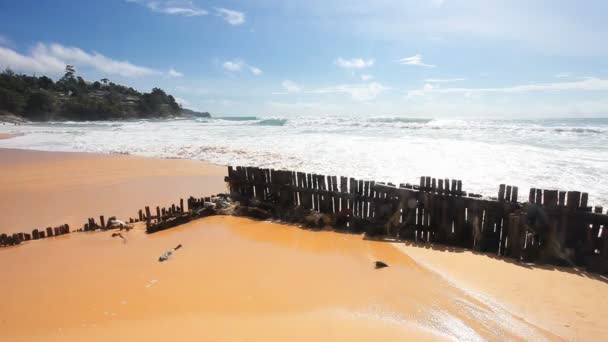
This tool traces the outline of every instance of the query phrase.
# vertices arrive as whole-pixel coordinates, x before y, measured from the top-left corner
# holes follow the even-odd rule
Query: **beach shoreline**
[[[553,267],[535,267],[464,250],[451,251],[434,246],[364,240],[360,235],[308,230],[283,224],[217,215],[154,234],[145,234],[142,223],[125,235],[125,241],[111,237],[111,232],[76,233],[0,249],[0,259],[11,276],[0,284],[0,292],[10,296],[0,311],[0,335],[13,340],[81,340],[86,336],[99,340],[172,338],[174,332],[186,329],[193,334],[182,338],[232,340],[240,338],[274,340],[346,339],[355,340],[411,338],[420,340],[463,339],[498,339],[599,340],[608,333],[602,319],[608,315],[608,304],[601,294],[608,289],[608,282],[585,273]],[[66,153],[0,149],[0,211],[7,213],[0,218],[0,228],[10,233],[66,222],[79,229],[88,217],[115,215],[123,220],[144,206],[166,205],[188,195],[207,196],[225,191],[226,167],[198,161],[84,153]],[[158,256],[179,243],[185,246],[166,264],[157,263]],[[375,259],[388,262],[390,268],[374,271],[372,266]],[[268,330],[265,326],[282,327]]]
[[[13,138],[17,136],[16,134],[2,133],[0,133],[0,140],[9,139]]]
[[[221,193],[226,191],[223,179],[226,172],[226,167],[196,160],[151,158],[118,154],[103,154],[72,152],[51,152],[10,149],[0,149],[0,212],[11,213],[7,215],[0,215],[0,233],[30,232],[34,229],[68,224],[72,227],[82,227],[89,217],[114,216],[123,220],[137,216],[137,211],[145,206],[167,205],[191,196],[199,196]]]

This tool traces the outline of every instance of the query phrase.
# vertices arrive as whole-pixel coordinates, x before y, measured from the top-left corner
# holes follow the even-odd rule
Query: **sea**
[[[584,119],[580,118],[519,120],[475,119],[459,120],[348,116],[255,117],[251,116],[184,119],[87,122],[60,122],[34,123],[15,126],[8,124],[0,125],[0,132],[20,134],[17,138],[0,140],[0,148],[128,154],[154,157],[195,159],[219,164],[284,169],[388,182],[417,184],[421,176],[463,180],[463,190],[491,197],[497,195],[500,184],[519,186],[519,200],[526,200],[529,188],[588,191],[590,205],[608,206],[608,118]]]

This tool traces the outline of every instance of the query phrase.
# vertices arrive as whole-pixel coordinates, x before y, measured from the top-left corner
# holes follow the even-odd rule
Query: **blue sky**
[[[106,78],[146,91],[157,85],[177,97],[185,107],[208,111],[218,115],[359,115],[457,118],[462,117],[608,117],[608,1],[438,0],[417,1],[307,0],[210,1],[188,0],[113,0],[95,1],[39,0],[0,0],[0,66],[31,74],[61,76],[65,64],[74,64],[79,74],[88,80]]]

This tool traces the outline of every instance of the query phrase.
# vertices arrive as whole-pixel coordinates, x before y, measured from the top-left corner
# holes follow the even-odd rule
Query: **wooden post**
[[[159,223],[162,219],[160,208],[159,206],[156,206],[156,214],[157,220]]]
[[[542,189],[536,189],[536,201],[535,203],[539,205],[542,205],[543,202]]]
[[[514,186],[512,191],[512,195],[511,202],[516,203],[517,203],[518,199],[518,187],[516,186]]]
[[[566,206],[570,209],[575,209],[579,208],[580,202],[581,193],[578,191],[569,191],[567,194],[567,204]]]
[[[48,237],[52,237],[53,235],[53,231],[51,227],[47,227],[46,230],[46,234]]]
[[[527,201],[531,204],[535,204],[536,202],[536,190],[535,188],[531,188],[529,194],[529,201]]]
[[[184,202],[183,198],[180,198],[180,213],[184,213]]]
[[[40,239],[39,238],[39,231],[38,229],[34,229],[32,232],[32,236],[34,240]]]
[[[581,196],[580,208],[585,209],[588,207],[588,193],[584,192]]]
[[[151,215],[149,206],[147,206],[145,207],[146,217],[146,221],[150,221],[151,219]]]
[[[106,228],[105,222],[105,218],[102,214],[100,217],[100,220],[101,228],[104,229]]]
[[[505,184],[500,184],[499,187],[498,197],[498,201],[504,201],[505,197]]]
[[[140,209],[138,213],[139,221],[143,221],[143,213],[141,209]]]

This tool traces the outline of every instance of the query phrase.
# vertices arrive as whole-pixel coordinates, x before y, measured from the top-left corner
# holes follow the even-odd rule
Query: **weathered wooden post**
[[[100,217],[100,224],[102,229],[105,229],[106,227],[105,222],[105,218],[102,214]]]
[[[51,227],[47,227],[46,230],[46,234],[48,237],[52,237],[53,235],[53,231]]]
[[[183,198],[180,198],[180,213],[184,213],[184,202]]]
[[[138,213],[139,221],[143,221],[143,213],[141,209],[140,209]]]

